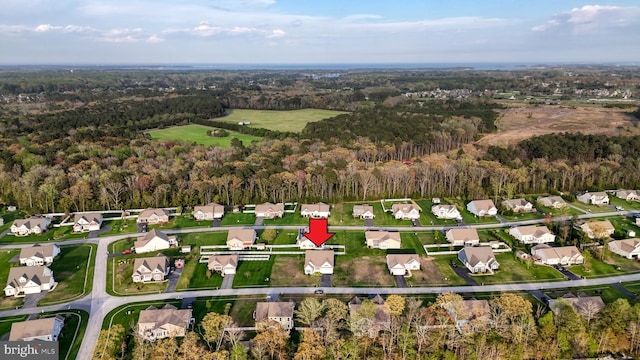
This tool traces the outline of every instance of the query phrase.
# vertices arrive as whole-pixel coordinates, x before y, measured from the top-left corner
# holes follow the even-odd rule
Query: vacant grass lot
[[[610,196],[610,204],[614,206],[620,206],[626,210],[640,210],[640,202],[638,201],[631,201],[627,202],[627,201],[614,196]]]
[[[249,225],[253,225],[257,219],[253,213],[228,213],[223,216],[221,223],[222,226],[230,226]]]
[[[584,210],[585,213],[590,213],[588,212],[595,213],[609,212],[614,211],[614,210],[608,206],[604,205],[603,206],[593,205],[586,204],[579,201],[575,201],[570,203],[568,203],[580,209]]]
[[[554,216],[567,216],[579,215],[584,214],[584,212],[568,206],[566,206],[563,208],[558,209],[549,207],[541,206],[537,203],[536,208],[542,213],[549,213],[553,215]]]
[[[50,267],[58,284],[55,290],[48,292],[46,296],[39,302],[39,306],[49,305],[69,301],[87,294],[91,291],[94,274],[95,261],[97,245],[93,244],[84,244],[77,246],[62,246],[60,254],[53,262]]]
[[[195,227],[205,227],[211,225],[212,221],[198,221],[194,219],[191,215],[183,215],[181,216],[176,216],[171,218],[169,222],[162,224],[156,224],[148,226],[148,230],[155,229],[163,230],[164,229],[177,229]]]
[[[127,219],[123,220],[121,219],[116,220],[104,221],[102,225],[103,228],[107,226],[110,228],[106,231],[99,234],[99,236],[107,236],[123,234],[132,233],[136,233],[138,232],[136,224],[136,219]]]
[[[225,245],[227,237],[227,231],[216,231],[214,232],[204,232],[184,234],[179,234],[179,245],[190,245],[194,246],[211,245]]]
[[[267,287],[271,285],[271,281],[270,280],[275,256],[271,256],[268,261],[239,261],[238,267],[234,278],[233,287],[235,288],[250,287]]]
[[[349,259],[344,256],[338,256],[336,259],[334,273],[332,279],[332,285],[337,286],[395,286],[395,280],[389,273],[387,268],[385,256],[365,256],[358,258],[353,258]]]
[[[536,265],[531,264],[528,269],[525,263],[515,258],[514,253],[498,253],[495,256],[500,265],[500,269],[496,271],[494,275],[478,276],[473,278],[479,283],[492,284],[511,283],[530,282],[563,280],[564,276],[560,272],[549,266]]]
[[[253,141],[261,141],[262,138],[250,135],[229,131],[230,135],[226,137],[213,137],[207,135],[207,131],[216,129],[217,128],[194,124],[179,126],[156,130],[148,131],[152,139],[182,141],[194,142],[206,146],[219,146],[223,148],[230,147],[232,139],[236,138],[240,140],[246,145],[250,144]]]
[[[569,267],[570,271],[580,276],[587,277],[585,278],[598,277],[616,275],[622,275],[623,273],[622,269],[617,271],[617,266],[597,260],[598,259],[590,259],[590,266],[586,267],[582,265],[576,265]]]
[[[276,230],[277,235],[275,239],[271,243],[275,245],[286,245],[288,244],[295,245],[298,232],[295,230],[283,229],[279,229],[281,230]],[[261,239],[260,242],[268,242],[263,239]],[[264,236],[264,230],[262,234]]]
[[[209,278],[207,275],[208,271],[206,263],[199,263],[197,258],[193,258],[186,263],[177,285],[176,289],[180,290],[193,289],[217,289],[221,286],[223,279],[219,273],[215,272],[211,272]]]
[[[285,111],[233,109],[235,110],[227,110],[227,116],[215,119],[217,121],[222,121],[236,123],[250,121],[250,127],[264,128],[272,130],[294,132],[300,132],[309,122],[313,122],[347,113],[345,112],[317,109],[308,109]]]
[[[320,275],[304,275],[304,255],[279,255],[274,262],[271,277],[271,286],[319,286],[321,277]],[[340,258],[342,256],[336,256],[336,259]]]
[[[284,218],[268,219],[263,220],[264,225],[309,225],[309,219],[301,216],[298,210],[294,213],[285,213]]]

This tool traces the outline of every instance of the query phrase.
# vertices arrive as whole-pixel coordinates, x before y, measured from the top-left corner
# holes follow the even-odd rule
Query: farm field
[[[250,135],[229,131],[230,135],[226,137],[212,137],[207,135],[207,131],[215,129],[216,128],[195,124],[189,124],[191,125],[176,126],[163,129],[153,130],[148,132],[152,139],[167,140],[177,140],[195,142],[202,145],[209,146],[213,145],[225,148],[230,147],[232,139],[237,138],[247,145],[253,141],[261,141],[262,138]]]
[[[217,118],[214,120],[235,123],[250,121],[250,127],[264,128],[272,130],[294,132],[300,132],[309,122],[313,122],[343,114],[347,114],[347,112],[317,109],[308,109],[285,111],[236,109],[232,110],[227,110],[228,115],[222,118]]]

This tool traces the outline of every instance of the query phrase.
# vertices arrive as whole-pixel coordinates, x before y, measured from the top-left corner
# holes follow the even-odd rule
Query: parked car
[[[128,249],[124,251],[123,250],[122,255],[127,255],[132,253],[132,250]]]
[[[322,294],[325,292],[321,289],[316,289],[314,292],[314,294]]]

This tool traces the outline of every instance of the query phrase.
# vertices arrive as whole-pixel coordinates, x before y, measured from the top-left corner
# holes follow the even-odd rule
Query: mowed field
[[[228,115],[224,117],[213,120],[237,123],[242,122],[250,122],[250,127],[254,127],[280,131],[299,132],[304,128],[307,123],[312,122],[319,121],[323,119],[334,117],[341,114],[346,114],[347,112],[317,109],[307,109],[286,111],[264,110],[255,110],[236,109],[232,110],[227,110]]]
[[[242,141],[244,145],[248,145],[253,141],[261,141],[262,138],[250,135],[229,131],[230,135],[222,138],[208,136],[206,131],[215,129],[216,128],[195,124],[191,124],[189,125],[177,126],[156,130],[152,130],[148,132],[153,139],[168,140],[178,140],[191,141],[205,146],[216,145],[224,148],[229,147],[233,138],[237,138]]]

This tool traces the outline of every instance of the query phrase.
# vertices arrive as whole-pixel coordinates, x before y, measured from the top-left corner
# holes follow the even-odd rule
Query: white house
[[[224,214],[224,206],[216,203],[208,203],[210,204],[196,206],[194,207],[193,214],[194,218],[198,221],[213,220],[222,218]]]
[[[640,201],[640,191],[638,190],[618,190],[620,191],[616,191],[616,197],[623,199],[627,201]]]
[[[608,195],[604,192],[587,192],[583,194],[576,197],[577,200],[582,202],[586,204],[597,205],[609,205],[609,199]]]
[[[255,206],[255,217],[263,217],[268,219],[281,218],[283,217],[285,212],[285,208],[283,203],[274,204],[270,203],[265,203],[261,204]]]
[[[392,204],[392,214],[396,220],[416,220],[420,218],[420,209],[412,204]]]
[[[606,238],[611,236],[615,231],[614,227],[609,220],[605,220],[599,221],[594,220],[592,221],[588,221],[580,225],[581,230],[586,234],[588,238],[592,239],[599,238]]]
[[[31,341],[35,340],[40,341],[57,341],[64,325],[64,318],[58,315],[56,316],[26,321],[16,322],[11,325],[11,329],[8,341]]]
[[[159,309],[151,306],[144,310],[140,311],[137,327],[138,334],[145,339],[151,341],[168,337],[184,337],[188,328],[194,323],[191,309],[179,309],[169,304]]]
[[[505,208],[517,213],[530,212],[534,212],[537,210],[532,206],[534,205],[525,199],[521,198],[519,199],[510,199],[502,201],[502,206]]]
[[[548,207],[556,209],[559,209],[567,207],[567,204],[562,197],[558,196],[550,196],[546,197],[539,197],[537,200],[538,204],[542,206]]]
[[[466,207],[468,211],[477,216],[493,216],[497,215],[498,209],[494,204],[492,200],[475,200],[468,203]]]
[[[142,237],[138,237],[134,244],[135,252],[139,254],[142,253],[157,251],[167,249],[173,246],[177,246],[178,242],[176,236],[168,236],[164,233],[158,230],[154,229]]]
[[[481,246],[467,246],[458,252],[458,259],[473,273],[483,273],[488,272],[492,273],[499,268],[499,264],[495,258],[494,254],[491,247]]]
[[[160,224],[168,222],[170,214],[167,210],[158,208],[148,208],[139,213],[138,217],[136,221],[137,223],[142,224],[146,223],[149,224]]]
[[[39,244],[35,244],[34,246],[21,249],[19,257],[19,261],[21,265],[28,266],[34,266],[49,265],[53,262],[55,257],[60,253],[60,248],[57,244],[52,244],[43,246]]]
[[[79,232],[96,231],[100,229],[103,219],[102,213],[75,213],[74,218],[73,232]]]
[[[396,275],[402,276],[406,275],[408,271],[420,269],[420,261],[418,255],[414,254],[387,254],[386,259],[387,265],[391,275],[397,276]]]
[[[311,218],[328,218],[330,215],[330,205],[323,203],[318,203],[314,204],[301,204],[300,209],[301,216]]]
[[[20,236],[24,236],[34,234],[40,234],[46,231],[51,222],[51,219],[44,217],[32,217],[25,219],[21,219],[15,220],[10,228],[10,232],[15,235]]]
[[[462,219],[461,215],[459,211],[455,205],[440,204],[432,206],[431,211],[437,218],[442,219]]]
[[[132,279],[133,283],[138,282],[164,281],[166,276],[169,274],[169,258],[159,253],[156,257],[136,258],[133,267]]]
[[[253,315],[256,322],[266,319],[272,320],[278,322],[284,329],[288,331],[292,329],[294,325],[294,319],[293,321],[295,302],[258,302],[256,305],[256,309]]]
[[[21,266],[10,268],[9,274],[6,287],[4,289],[6,296],[22,297],[29,294],[34,294],[54,289],[57,284],[54,279],[53,272],[46,266]]]
[[[304,274],[310,275],[315,273],[326,274],[333,274],[334,268],[334,250],[305,250],[305,257]]]
[[[529,226],[519,226],[513,227],[509,230],[509,234],[521,242],[525,244],[532,244],[549,243],[555,241],[555,235],[545,226],[541,226],[531,225]]]
[[[373,231],[365,231],[365,237],[367,248],[390,249],[401,249],[401,237],[399,232],[392,232],[377,230]]]
[[[549,265],[572,265],[581,264],[584,262],[584,258],[576,246],[552,247],[546,244],[540,244],[531,248],[531,253],[537,263]]]
[[[454,246],[471,246],[478,245],[480,241],[479,236],[475,228],[454,228],[447,231],[445,236],[448,242],[449,242]]]
[[[375,216],[373,206],[365,204],[363,205],[354,205],[352,214],[354,218],[367,219],[373,219]]]
[[[298,246],[300,250],[301,249],[310,249],[323,248],[325,244],[323,244],[319,247],[316,246],[312,241],[307,238],[304,234],[309,232],[309,228],[303,228],[299,229],[298,234],[296,240],[296,246]]]
[[[640,239],[636,238],[632,238],[628,239],[609,241],[608,246],[609,250],[621,256],[625,257],[629,259],[636,259],[640,258]]]
[[[226,244],[229,250],[243,250],[248,248],[255,243],[256,239],[256,231],[252,229],[231,229],[228,233]]]
[[[236,274],[238,263],[238,254],[229,254],[227,255],[211,255],[208,260],[208,270],[213,271],[219,272],[223,276]]]

